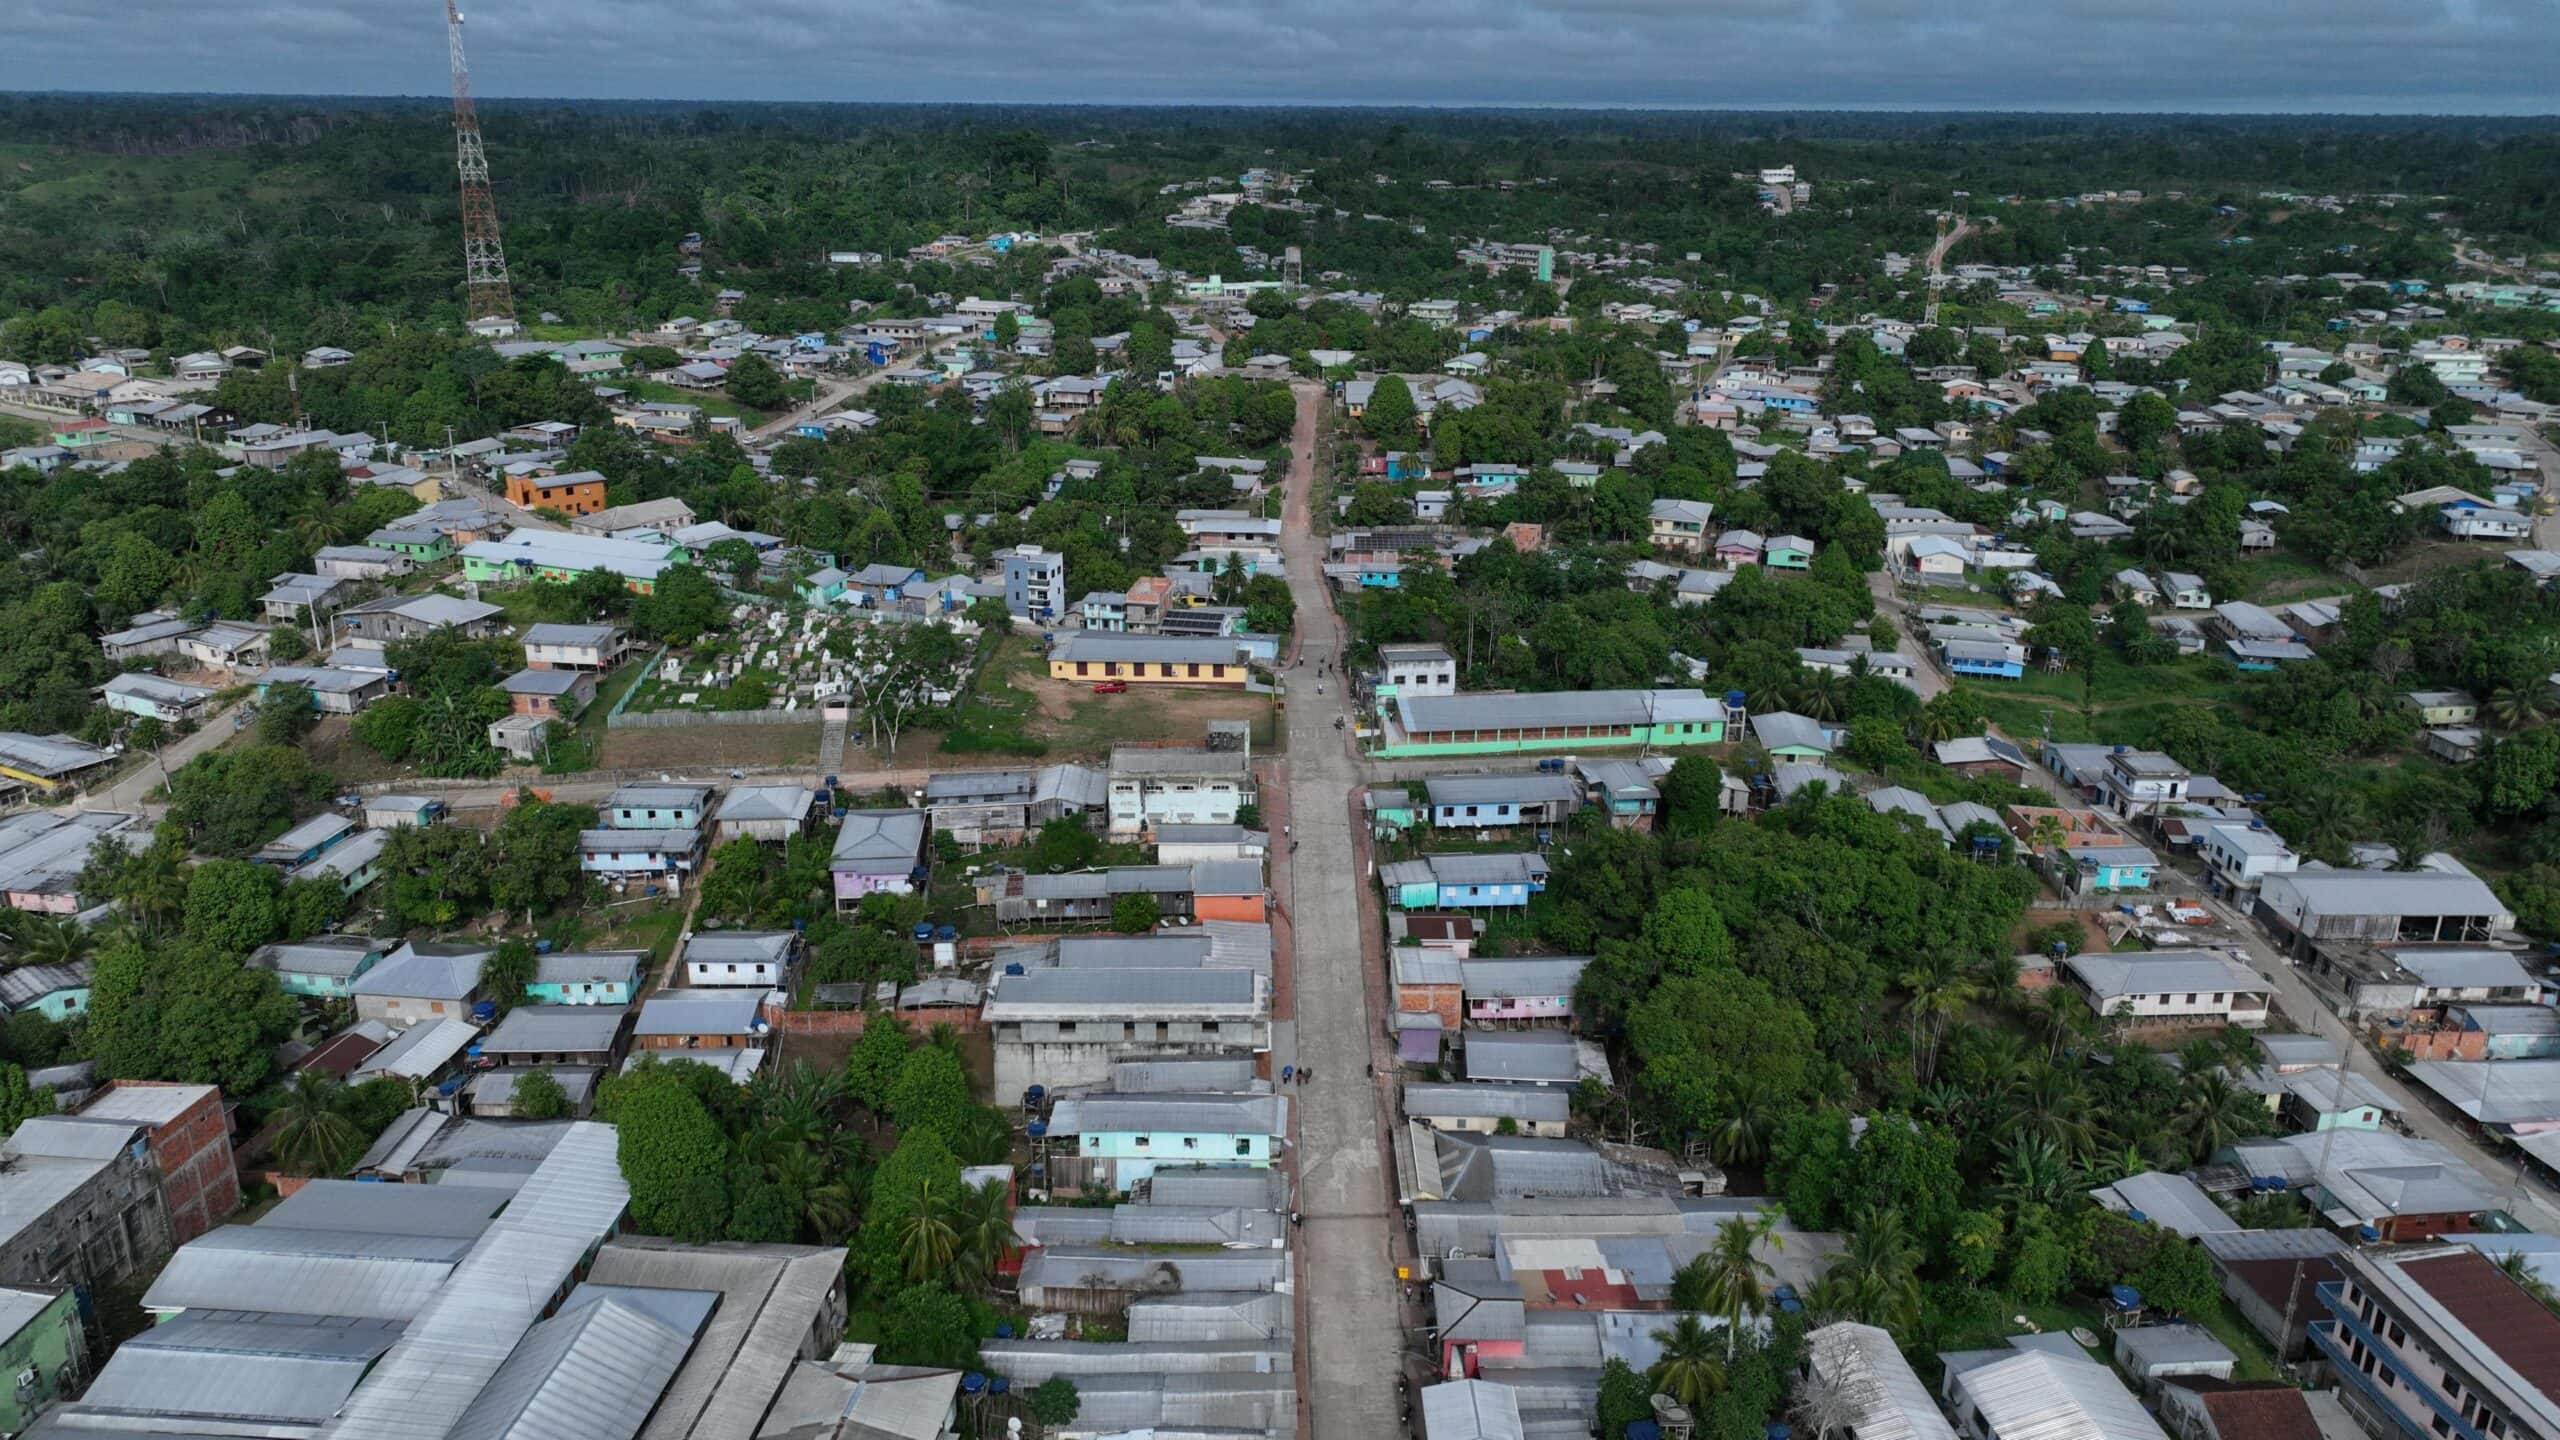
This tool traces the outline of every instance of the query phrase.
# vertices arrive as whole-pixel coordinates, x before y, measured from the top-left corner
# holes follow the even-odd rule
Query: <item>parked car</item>
[[[1098,682],[1092,687],[1095,694],[1115,694],[1128,692],[1129,686],[1125,680],[1106,680]]]

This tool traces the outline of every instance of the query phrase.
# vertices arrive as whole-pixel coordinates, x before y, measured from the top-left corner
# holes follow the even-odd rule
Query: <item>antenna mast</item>
[[[465,267],[466,321],[515,317],[511,288],[479,125],[470,86],[463,43],[464,19],[455,0],[446,0]]]

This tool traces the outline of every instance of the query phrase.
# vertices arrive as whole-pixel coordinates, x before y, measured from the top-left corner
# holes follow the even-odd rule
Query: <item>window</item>
[[[2406,1345],[2406,1333],[2398,1323],[2394,1322],[2388,1324],[2387,1333],[2390,1342],[2395,1346]]]
[[[1150,1137],[1142,1135],[1134,1138],[1133,1144],[1135,1149],[1144,1150],[1149,1149],[1151,1144]]]
[[[725,966],[726,973],[733,975],[737,973],[738,969],[737,965],[733,963]]]
[[[1239,1157],[1249,1157],[1251,1153],[1251,1142],[1249,1138],[1238,1138],[1235,1142],[1235,1154]]]
[[[1187,1150],[1196,1150],[1197,1146],[1197,1138],[1185,1136],[1183,1140],[1183,1147]]]
[[[1076,1022],[1069,1021],[1057,1023],[1056,1033],[1061,1036],[1073,1035],[1076,1031]]]
[[[2191,1005],[2195,1004],[2198,999],[2198,995],[2193,992],[2188,992],[2184,998],[2184,1003]]]

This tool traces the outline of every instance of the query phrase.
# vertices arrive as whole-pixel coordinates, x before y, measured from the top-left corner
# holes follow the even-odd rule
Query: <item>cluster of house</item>
[[[222,1224],[240,1204],[223,1098],[209,1087],[116,1083],[66,1113],[24,1122],[6,1143],[0,1174],[0,1324],[20,1375],[0,1414],[12,1431],[133,1437],[224,1433],[320,1440],[324,1437],[560,1433],[619,1440],[640,1436],[753,1436],[784,1440],[943,1440],[957,1431],[962,1372],[875,1364],[870,1346],[845,1344],[844,1250],[776,1244],[691,1246],[623,1233],[629,1201],[611,1126],[585,1122],[511,1123],[419,1110],[401,1118],[358,1164],[359,1180],[299,1180],[252,1224]],[[85,1296],[98,1287],[137,1283],[150,1325],[99,1364],[83,1339]]]

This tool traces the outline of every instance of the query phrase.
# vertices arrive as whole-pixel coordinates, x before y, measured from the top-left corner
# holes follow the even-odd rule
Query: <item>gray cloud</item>
[[[493,0],[468,12],[475,86],[489,96],[779,100],[1701,106],[2551,113],[2549,77],[2560,72],[2560,0],[1974,0],[1962,6],[1887,0],[998,0]],[[227,0],[213,21],[200,0],[124,0],[109,11],[33,5],[11,18],[0,54],[0,88],[435,95],[446,87],[441,9],[422,0]]]

